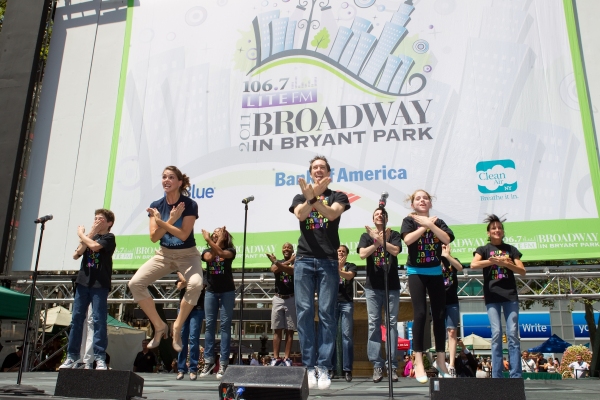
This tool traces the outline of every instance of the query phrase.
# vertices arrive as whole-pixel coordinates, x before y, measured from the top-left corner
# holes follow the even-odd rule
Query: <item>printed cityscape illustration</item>
[[[342,26],[337,29],[333,43],[329,48],[330,37],[326,28],[318,29],[320,25],[319,21],[313,19],[316,0],[299,1],[298,8],[304,11],[310,6],[309,18],[300,20],[292,20],[288,17],[280,17],[280,9],[259,14],[253,21],[257,50],[256,64],[249,73],[261,66],[277,59],[301,55],[318,58],[369,87],[381,93],[397,96],[405,96],[417,93],[425,87],[426,79],[421,73],[415,73],[409,77],[410,72],[415,63],[410,56],[392,54],[408,33],[406,26],[409,22],[411,13],[415,10],[411,0],[407,0],[393,13],[390,21],[386,21],[379,38],[371,34],[373,23],[366,19],[356,16],[350,28]],[[420,79],[420,85],[410,93],[401,93],[402,88],[408,77],[410,84],[414,78]],[[294,48],[296,30],[304,35],[301,47]],[[327,2],[320,1],[321,12],[330,9]],[[309,45],[308,39],[311,31],[318,31]],[[319,48],[326,49],[329,47],[328,55],[318,52]]]

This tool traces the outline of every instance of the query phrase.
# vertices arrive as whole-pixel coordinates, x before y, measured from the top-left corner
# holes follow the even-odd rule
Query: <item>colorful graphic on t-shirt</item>
[[[314,207],[310,213],[307,219],[305,220],[306,224],[305,229],[308,230],[312,230],[324,228],[326,229],[328,226],[328,219],[321,214]],[[328,205],[328,198],[322,195],[317,198],[325,205]]]
[[[490,277],[491,280],[498,280],[508,278],[508,268],[494,264],[491,266]],[[489,257],[508,257],[508,252],[501,250],[494,250],[489,252]]]
[[[447,267],[442,264],[442,272],[444,280],[444,284],[446,288],[451,287],[454,282],[452,271],[452,267],[450,266]]]
[[[281,283],[287,284],[291,283],[293,278],[292,276],[284,272],[281,272],[279,275],[279,279]]]
[[[384,251],[383,246],[378,246],[380,247],[377,247],[373,254],[373,258],[374,266],[377,268],[383,268],[385,264],[385,262]]]
[[[87,248],[86,252],[87,262],[86,264],[88,268],[92,268],[96,269],[100,268],[100,252],[94,252]]]
[[[225,274],[225,259],[224,259],[219,256],[215,256],[214,260],[211,261],[207,263],[207,273],[213,275],[218,275]]]
[[[440,241],[429,228],[427,230],[419,239],[417,243],[417,252],[416,263],[421,264],[433,262],[441,262],[437,256],[438,249],[440,245]]]

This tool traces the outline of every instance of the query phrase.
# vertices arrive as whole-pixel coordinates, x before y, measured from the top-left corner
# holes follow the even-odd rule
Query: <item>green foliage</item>
[[[321,30],[317,34],[311,42],[311,46],[315,46],[315,50],[316,52],[318,48],[323,48],[323,49],[327,48],[330,42],[330,36],[328,31],[325,27]]]
[[[592,352],[586,347],[582,345],[574,345],[566,349],[563,355],[560,366],[559,371],[563,376],[563,378],[568,377],[574,378],[572,372],[569,368],[569,364],[577,360],[577,355],[581,355],[583,360],[589,364],[592,359]]]
[[[7,0],[0,0],[0,31],[2,30],[2,26],[4,21],[4,17],[6,6]]]

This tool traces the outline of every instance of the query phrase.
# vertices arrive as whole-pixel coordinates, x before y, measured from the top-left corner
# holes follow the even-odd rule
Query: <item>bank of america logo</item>
[[[305,0],[299,2],[297,8],[308,14],[307,18],[292,20],[288,17],[280,17],[280,9],[259,14],[252,22],[256,40],[256,64],[249,73],[266,64],[275,60],[297,56],[315,57],[380,93],[397,96],[407,96],[420,92],[426,86],[426,79],[420,72],[409,75],[415,63],[412,57],[393,54],[408,32],[406,26],[410,20],[410,15],[415,9],[411,0],[406,0],[385,24],[379,38],[369,33],[373,28],[373,23],[367,19],[355,17],[350,28],[342,26],[333,34],[315,18],[315,6],[318,0]],[[409,83],[414,84],[413,79],[420,79],[420,85],[410,93],[400,93],[407,78]],[[332,12],[328,1],[319,1],[321,13]],[[301,48],[294,48],[297,30],[303,34]],[[423,53],[428,50],[428,45],[422,40],[416,52]],[[312,41],[308,42],[312,30],[317,31]],[[319,49],[325,50],[329,49],[329,53],[318,52]]]
[[[492,193],[499,193],[514,192],[517,188],[516,166],[513,160],[508,159],[504,160],[500,160],[484,161],[477,163],[476,168],[477,179],[479,192],[487,194]]]

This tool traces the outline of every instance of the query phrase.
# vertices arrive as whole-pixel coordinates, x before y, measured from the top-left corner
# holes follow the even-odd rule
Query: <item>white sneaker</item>
[[[307,370],[308,380],[308,385],[309,389],[316,389],[318,386],[317,378],[316,373],[316,369],[314,368],[310,368]]]
[[[227,370],[227,365],[220,364],[220,366],[218,372],[216,376],[216,379],[220,380],[225,372],[226,368]]]
[[[318,384],[318,389],[323,390],[329,389],[331,384],[331,379],[330,379],[328,371],[323,369],[319,369]]]
[[[107,370],[107,366],[105,361],[103,360],[96,360],[96,370]]]
[[[72,369],[76,368],[77,364],[78,363],[74,360],[70,358],[67,358],[59,368],[60,369]]]

